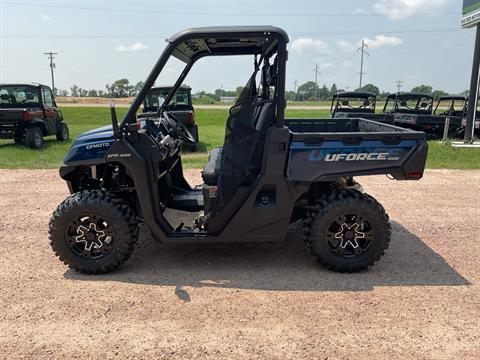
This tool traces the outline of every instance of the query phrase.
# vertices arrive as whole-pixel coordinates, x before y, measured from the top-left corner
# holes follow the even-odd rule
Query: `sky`
[[[0,83],[31,82],[50,84],[49,62],[44,52],[56,52],[55,87],[68,90],[74,84],[86,89],[101,89],[119,78],[127,78],[134,83],[144,80],[165,47],[165,39],[186,28],[203,26],[248,25],[273,25],[283,28],[290,36],[286,90],[293,90],[295,85],[314,80],[316,64],[320,69],[319,84],[330,86],[334,83],[340,88],[353,90],[359,85],[360,54],[357,50],[363,38],[368,46],[363,84],[372,83],[387,92],[397,91],[396,82],[402,80],[402,90],[409,90],[417,85],[427,84],[450,93],[458,93],[468,89],[473,55],[475,30],[460,27],[462,0],[251,0],[235,1],[200,0],[151,1],[99,0],[0,0]],[[186,81],[196,92],[200,90],[212,91],[218,88],[229,90],[245,83],[253,69],[252,57],[220,58],[209,57],[201,60],[194,66]],[[173,83],[178,75],[178,65],[173,62],[166,67],[157,84]]]

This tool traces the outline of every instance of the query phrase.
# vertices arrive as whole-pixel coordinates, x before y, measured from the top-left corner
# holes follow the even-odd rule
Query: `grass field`
[[[63,158],[75,137],[82,132],[111,123],[110,122],[109,107],[65,107],[62,111],[70,129],[71,139],[65,143],[58,143],[53,136],[46,139],[45,146],[39,150],[34,150],[15,144],[10,140],[0,140],[0,168],[58,168],[62,163]],[[207,159],[206,151],[223,144],[225,125],[228,111],[221,109],[197,109],[196,114],[196,120],[198,125],[201,142],[199,146],[200,153],[190,154],[185,154],[182,160],[185,167],[196,168],[202,168]],[[480,168],[480,149],[457,149],[430,141],[430,147],[427,168],[474,169]],[[287,110],[287,117],[305,118],[328,117],[328,111],[320,110]],[[121,119],[127,108],[117,108],[118,114]]]

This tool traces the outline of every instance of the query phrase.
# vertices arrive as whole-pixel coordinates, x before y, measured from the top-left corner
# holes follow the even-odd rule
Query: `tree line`
[[[75,84],[70,88],[70,92],[66,90],[61,90],[55,89],[56,95],[61,96],[86,97],[95,97],[118,98],[136,96],[145,83],[141,81],[135,84],[131,84],[128,79],[119,79],[111,84],[107,84],[104,90],[88,89],[83,89]],[[295,91],[290,90],[286,92],[285,96],[287,101],[311,101],[318,100],[323,101],[331,99],[332,95],[338,92],[346,91],[343,89],[339,89],[335,83],[329,89],[325,84],[321,87],[311,80],[299,86]],[[217,89],[213,92],[200,91],[196,92],[195,97],[213,101],[220,101],[222,97],[233,97],[238,98],[244,87],[240,86],[233,90]],[[448,95],[448,93],[439,89],[433,89],[432,86],[422,84],[411,89],[410,91],[416,93],[426,93],[433,94],[434,98],[438,99],[443,96]],[[381,99],[386,98],[389,93],[382,91],[376,86],[372,84],[367,84],[354,90],[357,91],[369,92],[374,94]],[[462,95],[468,95],[468,89],[461,94]]]
[[[136,96],[145,83],[141,81],[135,84],[131,84],[128,79],[120,79],[110,84],[106,84],[104,90],[90,89],[84,89],[80,87],[75,84],[74,83],[70,89],[70,92],[66,90],[55,89],[56,95],[61,96],[84,97],[96,97],[117,98],[121,98],[133,96]]]

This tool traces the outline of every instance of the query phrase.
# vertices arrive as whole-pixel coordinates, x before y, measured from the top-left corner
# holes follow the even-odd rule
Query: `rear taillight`
[[[23,121],[25,122],[29,122],[30,120],[30,113],[28,111],[24,111],[23,114]]]
[[[419,171],[412,171],[407,174],[407,177],[410,179],[418,179],[422,178],[423,174],[423,172]]]
[[[187,120],[189,124],[193,124],[195,120],[195,117],[193,112],[191,110],[189,113],[188,111],[188,116]]]

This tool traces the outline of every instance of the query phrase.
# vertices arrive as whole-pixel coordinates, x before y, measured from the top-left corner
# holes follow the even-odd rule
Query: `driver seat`
[[[251,161],[247,176],[242,180],[242,185],[250,185],[253,183],[260,172],[261,168],[261,161],[265,144],[265,135],[267,131],[275,122],[275,104],[273,100],[263,100],[256,104],[257,108],[254,114],[254,119],[255,129],[260,132],[260,136],[255,148],[255,152]],[[202,172],[202,179],[206,185],[217,186],[220,175],[222,154],[222,147],[212,149],[209,155],[209,159]]]

